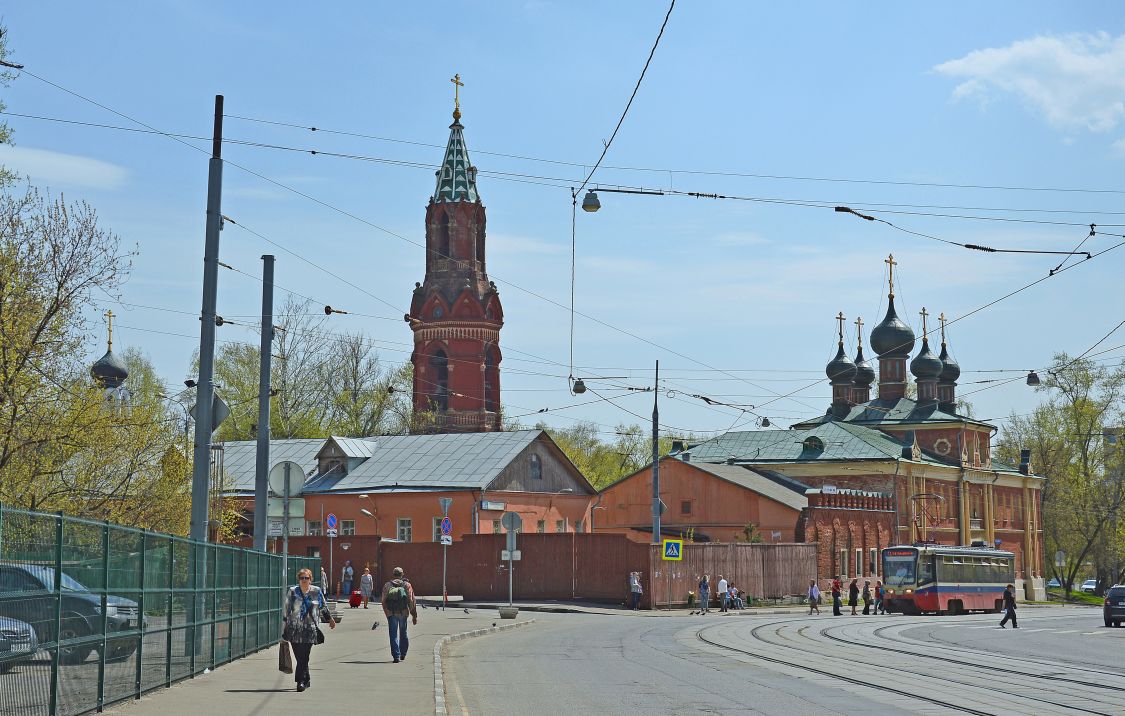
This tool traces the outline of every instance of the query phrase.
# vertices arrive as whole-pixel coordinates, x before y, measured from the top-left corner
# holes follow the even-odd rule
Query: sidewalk
[[[270,714],[312,709],[319,713],[391,713],[409,716],[434,715],[434,645],[439,638],[501,623],[496,611],[453,609],[446,611],[419,608],[419,624],[410,628],[409,659],[396,665],[391,660],[386,620],[381,609],[351,609],[341,603],[339,610],[342,620],[334,631],[325,628],[326,643],[313,648],[310,666],[313,688],[303,693],[296,692],[293,676],[277,671],[278,648],[267,649],[165,689],[156,690],[138,700],[122,703],[106,709],[106,713],[128,716],[135,714],[158,714],[162,716],[198,716],[202,714]],[[379,625],[373,632],[370,625],[378,619]]]

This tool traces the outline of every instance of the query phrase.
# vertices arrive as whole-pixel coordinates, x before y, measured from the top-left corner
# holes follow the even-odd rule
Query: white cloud
[[[1095,34],[1071,34],[1060,36],[1039,36],[1015,42],[1006,47],[975,50],[963,57],[937,65],[934,70],[950,77],[967,78],[952,92],[955,98],[975,97],[987,103],[993,90],[1017,96],[1042,115],[1052,127],[1064,131],[1079,128],[1097,132],[1110,131],[1125,118],[1125,35],[1113,37],[1104,32]]]
[[[46,185],[58,184],[106,189],[117,189],[124,185],[129,173],[124,167],[88,157],[35,148],[15,146],[0,146],[0,164],[20,175],[28,175],[33,184]]]

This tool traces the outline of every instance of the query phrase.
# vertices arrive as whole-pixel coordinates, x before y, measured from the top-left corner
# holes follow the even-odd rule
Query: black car
[[[1119,627],[1125,619],[1125,585],[1114,585],[1107,590],[1103,605],[1103,611],[1104,623],[1106,627],[1114,626]]]
[[[140,629],[139,605],[135,601],[112,595],[107,596],[106,614],[102,614],[102,597],[64,573],[60,574],[61,582],[61,630],[56,629],[55,591],[55,571],[53,567],[30,564],[2,563],[0,567],[0,616],[18,620],[33,625],[39,644],[60,641],[59,653],[61,663],[76,664],[85,661],[91,652],[100,648],[99,640],[104,624],[106,633],[111,634]],[[110,660],[128,657],[137,649],[137,638],[120,638],[108,642],[109,650],[105,657]]]
[[[0,674],[6,673],[19,663],[33,658],[38,650],[38,642],[33,628],[30,624],[10,618],[0,617]]]

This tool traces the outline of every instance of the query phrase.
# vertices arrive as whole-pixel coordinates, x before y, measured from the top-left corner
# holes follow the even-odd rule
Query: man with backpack
[[[407,618],[411,618],[413,624],[417,625],[417,609],[413,589],[409,581],[404,578],[404,571],[400,566],[393,569],[393,579],[387,582],[382,589],[381,603],[388,622],[388,626],[391,654],[395,663],[405,660],[409,646]]]

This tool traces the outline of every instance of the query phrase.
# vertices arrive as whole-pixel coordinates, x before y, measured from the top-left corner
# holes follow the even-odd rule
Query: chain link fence
[[[277,643],[281,626],[280,610],[285,586],[294,583],[297,570],[307,567],[319,575],[319,558],[289,557],[285,575],[282,556],[228,546],[196,542],[180,537],[55,514],[33,512],[0,506],[0,712],[7,716],[56,716],[100,711],[105,705],[166,686]]]

